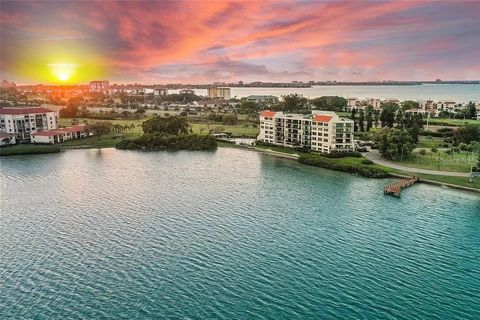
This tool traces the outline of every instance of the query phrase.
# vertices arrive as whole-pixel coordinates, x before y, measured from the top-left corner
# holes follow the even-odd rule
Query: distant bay
[[[346,97],[367,98],[378,98],[382,99],[391,98],[396,98],[400,100],[425,100],[430,99],[435,101],[444,100],[451,100],[464,103],[471,101],[480,101],[480,84],[425,84],[421,85],[360,85],[326,86],[314,86],[310,88],[277,88],[255,87],[232,87],[232,97],[242,98],[251,95],[271,95],[278,96],[296,93],[301,94],[308,98],[312,98],[335,95]],[[206,89],[195,89],[196,94],[207,95]],[[173,90],[170,92],[176,92],[179,90]]]

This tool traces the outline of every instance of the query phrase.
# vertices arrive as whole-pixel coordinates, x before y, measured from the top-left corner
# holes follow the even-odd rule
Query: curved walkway
[[[378,150],[370,149],[370,151],[366,153],[362,153],[363,156],[377,164],[387,167],[403,171],[418,173],[424,174],[439,175],[446,176],[465,177],[469,177],[471,173],[454,172],[444,171],[440,171],[414,168],[400,165],[384,160],[381,156]]]

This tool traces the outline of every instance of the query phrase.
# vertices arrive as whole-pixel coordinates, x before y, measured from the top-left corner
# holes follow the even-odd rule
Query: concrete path
[[[366,153],[362,153],[363,156],[377,164],[387,167],[403,171],[418,173],[447,176],[465,177],[469,177],[470,173],[453,172],[443,171],[430,170],[426,169],[421,169],[404,166],[393,163],[383,159],[380,154],[378,150],[370,149],[370,151]]]

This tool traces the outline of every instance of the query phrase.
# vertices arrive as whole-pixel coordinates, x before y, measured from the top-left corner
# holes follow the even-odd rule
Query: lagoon
[[[400,199],[383,196],[383,187],[390,180],[373,180],[313,167],[255,152],[230,148],[221,148],[213,152],[141,152],[110,149],[71,150],[56,154],[0,158],[0,319],[22,318],[191,319],[480,319],[480,197],[476,194],[420,184],[403,191]]]

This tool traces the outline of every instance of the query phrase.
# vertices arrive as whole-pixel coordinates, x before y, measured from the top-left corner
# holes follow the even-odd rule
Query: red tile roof
[[[313,121],[318,122],[329,122],[332,118],[332,116],[322,115],[316,115],[313,117]]]
[[[267,111],[260,112],[262,113],[260,115],[264,117],[273,117],[275,114],[275,112],[267,110]]]
[[[54,112],[50,110],[42,107],[35,107],[31,108],[4,108],[0,109],[0,114],[16,115],[27,114],[41,113],[52,112]]]
[[[64,134],[70,132],[70,133],[81,132],[85,131],[85,126],[77,126],[73,127],[60,128],[53,130],[40,131],[40,132],[33,133],[30,135],[37,136],[51,136]]]

